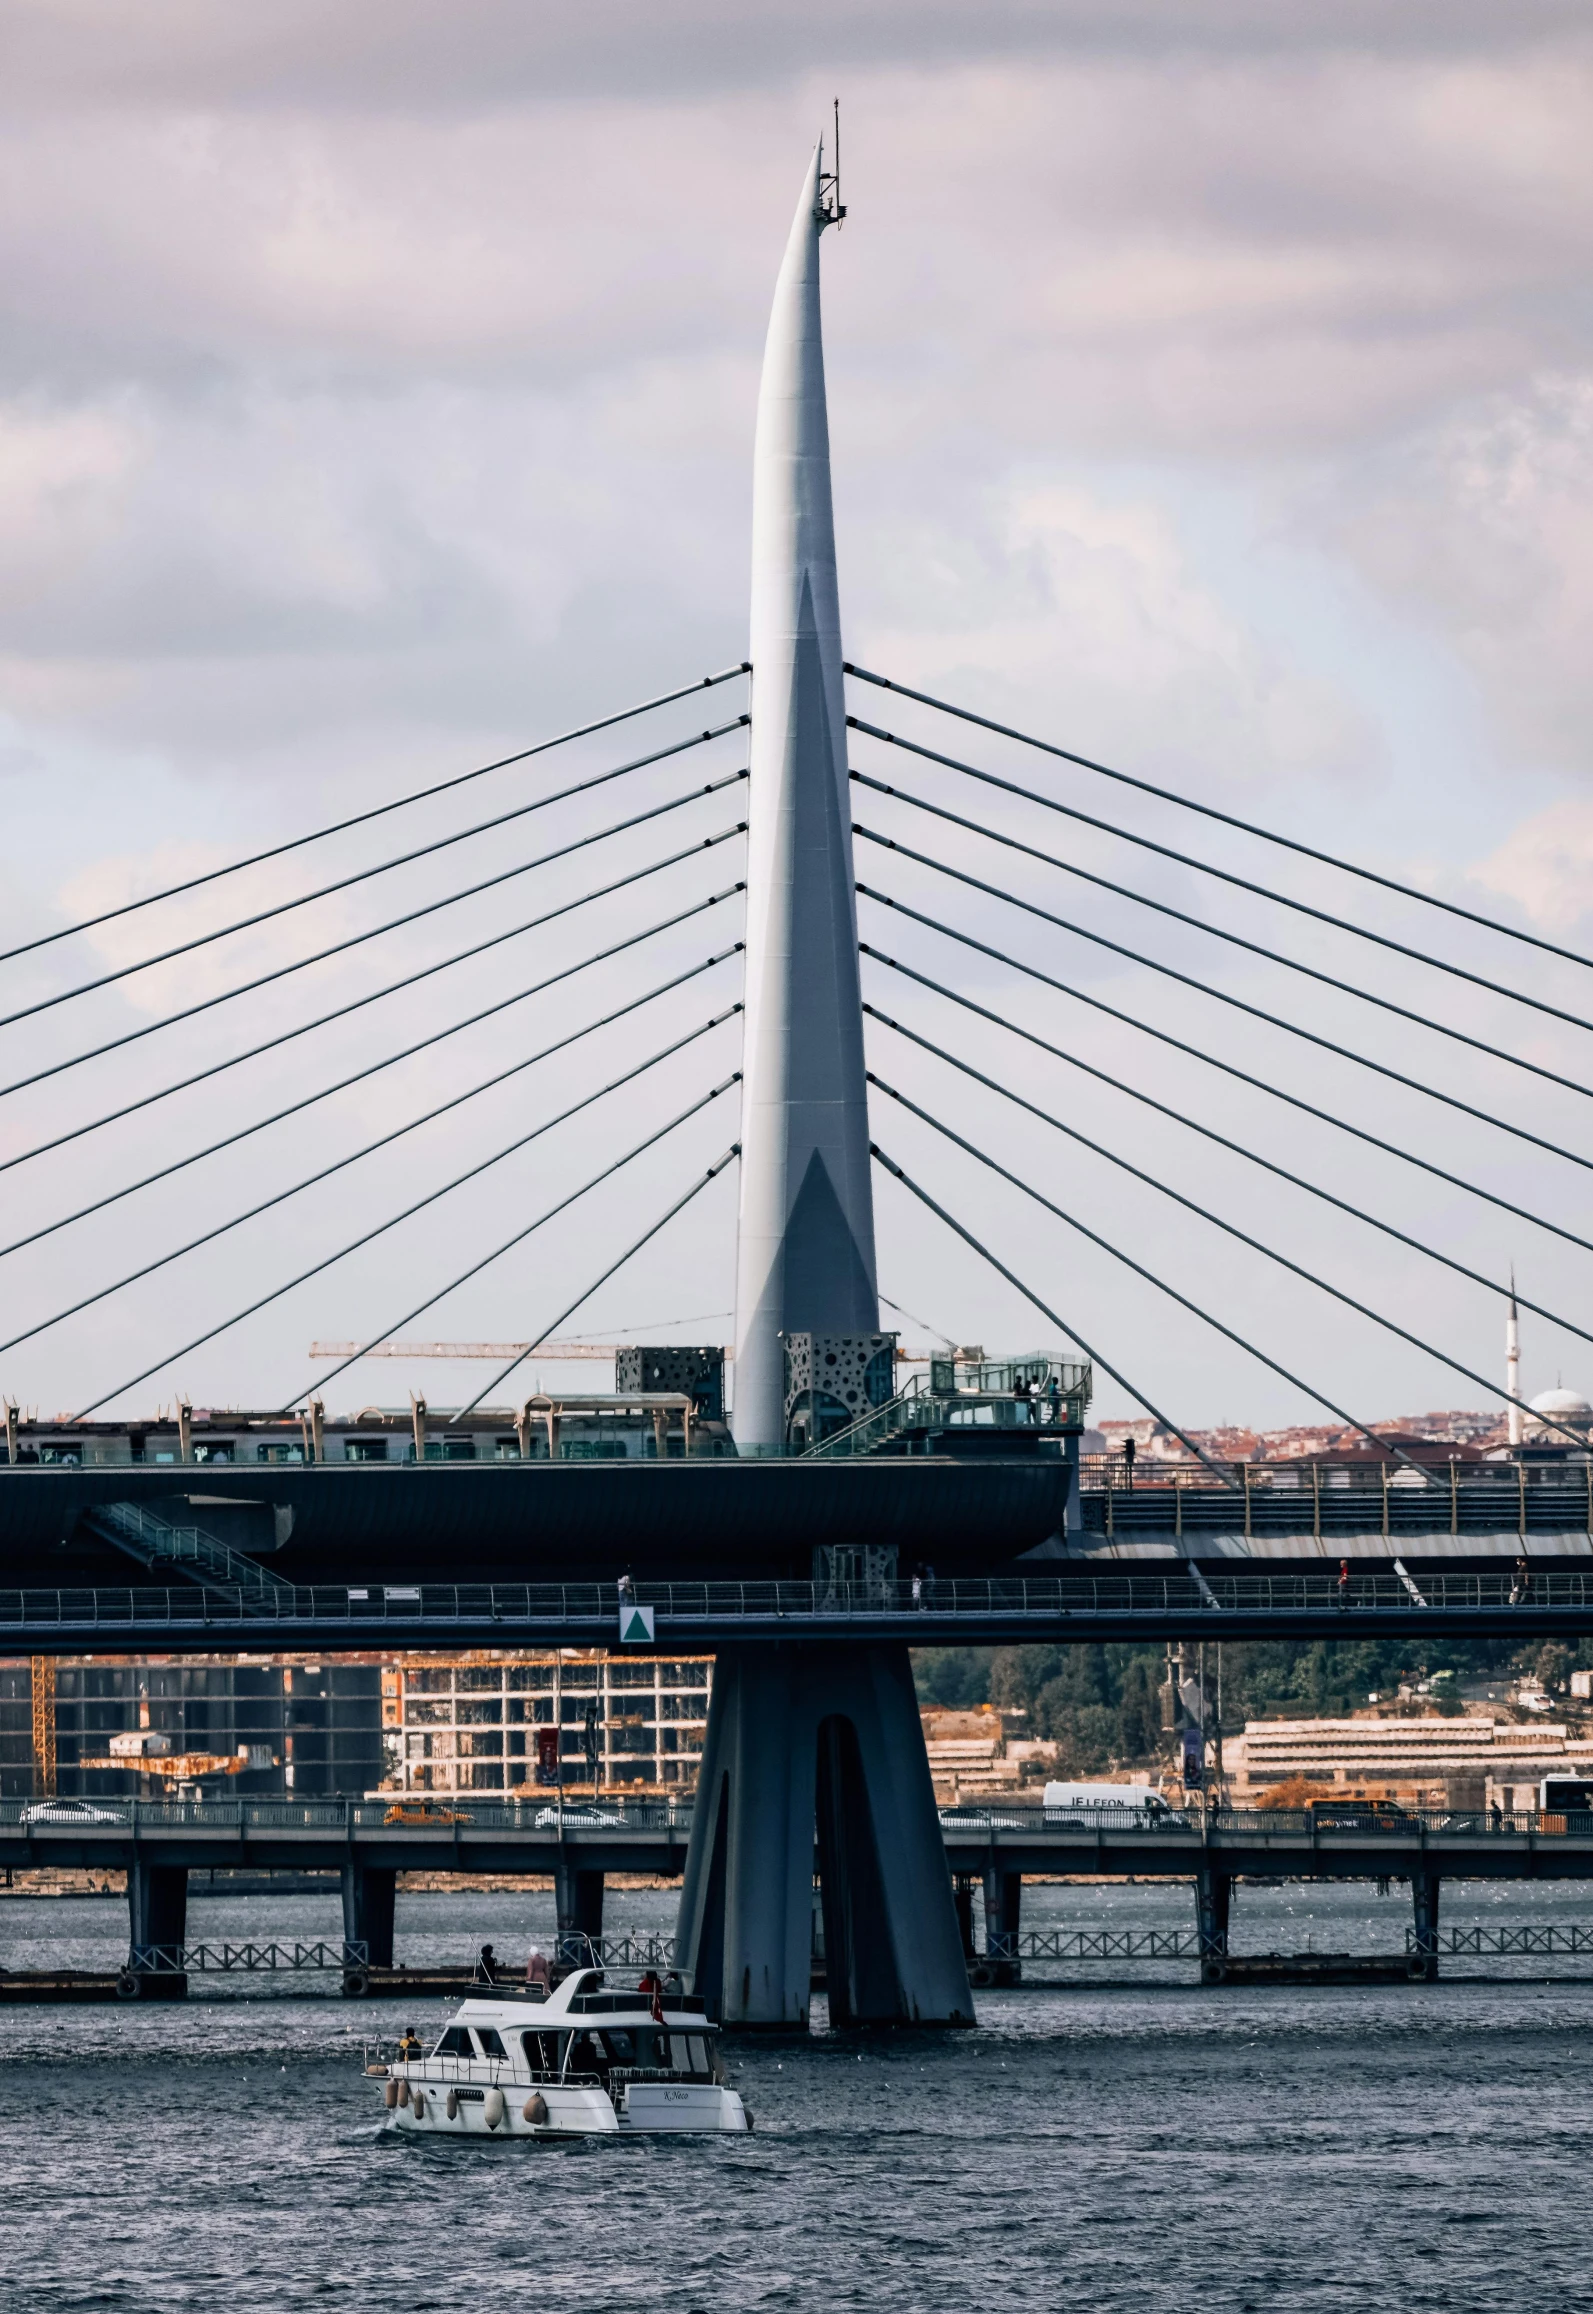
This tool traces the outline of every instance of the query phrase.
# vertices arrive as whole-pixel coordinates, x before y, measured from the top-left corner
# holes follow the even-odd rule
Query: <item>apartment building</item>
[[[1470,1713],[1447,1716],[1364,1715],[1345,1719],[1249,1721],[1242,1735],[1223,1738],[1224,1771],[1234,1806],[1261,1805],[1282,1786],[1300,1781],[1324,1794],[1388,1799],[1411,1808],[1535,1808],[1540,1779],[1558,1773],[1593,1776],[1593,1737],[1578,1728],[1551,1722],[1513,1723]]]
[[[712,1657],[609,1655],[592,1649],[530,1653],[484,1652],[411,1658],[385,1664],[381,1674],[383,1791],[412,1793],[517,1793],[563,1784],[566,1788],[661,1796],[690,1794],[695,1785],[705,1733],[712,1674]]]

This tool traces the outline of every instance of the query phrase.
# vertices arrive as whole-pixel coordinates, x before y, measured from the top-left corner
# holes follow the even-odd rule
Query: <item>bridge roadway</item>
[[[691,1803],[570,1800],[561,1811],[551,1793],[524,1799],[304,1801],[282,1798],[180,1802],[117,1799],[0,1803],[0,1866],[126,1869],[140,1862],[191,1871],[222,1869],[448,1871],[497,1875],[553,1874],[563,1854],[585,1872],[679,1876],[693,1819]],[[948,1865],[959,1876],[980,1876],[990,1869],[1031,1877],[1185,1877],[1343,1879],[1430,1876],[1472,1879],[1593,1879],[1593,1815],[1492,1814],[1449,1810],[1415,1812],[1359,1829],[1319,1827],[1301,1810],[1221,1810],[1104,1829],[1017,1802],[987,1809],[962,1806],[940,1811]]]
[[[637,1583],[629,1596],[654,1612],[653,1651],[816,1640],[903,1640],[916,1645],[1188,1639],[1340,1639],[1364,1636],[1532,1637],[1593,1632],[1593,1569],[1588,1570],[1355,1573],[1344,1586],[1328,1573],[1125,1572],[819,1585],[801,1582]],[[268,1648],[412,1651],[435,1647],[613,1646],[617,1641],[619,1593],[612,1584],[372,1584],[287,1588],[263,1598],[215,1585],[0,1591],[0,1649],[117,1653],[155,1647],[173,1654]]]

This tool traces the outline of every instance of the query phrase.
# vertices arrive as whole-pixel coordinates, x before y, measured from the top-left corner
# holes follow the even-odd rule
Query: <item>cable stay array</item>
[[[645,1152],[740,1081],[739,1072],[599,1172],[521,1229],[374,1335],[358,1351],[315,1379],[280,1408],[285,1413],[293,1411],[363,1356],[521,1244],[533,1234]],[[540,1333],[539,1339],[521,1355],[531,1356],[593,1292],[638,1251],[740,1154],[740,1143],[735,1143],[614,1263]],[[522,1362],[520,1358],[502,1370],[460,1414],[473,1411],[487,1391]]]
[[[744,716],[717,728],[672,744],[548,796],[530,802],[343,877],[249,915],[0,1016],[0,1028],[4,1028],[211,945],[233,935],[279,919],[313,903],[349,889],[603,785],[643,767],[670,758],[741,727],[748,719]],[[661,809],[676,808],[689,796]],[[713,785],[699,792],[716,792]]]
[[[1358,1315],[1487,1390],[1493,1387],[1489,1379],[1306,1267],[1120,1155],[968,1064],[932,1046],[939,1056],[977,1082],[1109,1162],[1219,1230],[1338,1301]],[[868,1081],[911,1113],[1009,1179],[1016,1178],[905,1095],[870,1070]],[[1512,1399],[1506,1394],[1507,1401],[1530,1413],[1525,1401]],[[1568,1329],[1588,1339],[1580,1328]]]
[[[746,832],[742,823],[556,907],[255,1044],[0,1161],[0,1173],[29,1162],[287,1044],[502,945],[683,862],[700,858],[705,851]],[[622,953],[712,907],[745,892],[745,883],[738,882],[582,961],[572,972]],[[470,1026],[488,1013],[468,1016],[439,1033],[439,1039]],[[550,980],[502,1001],[506,1007],[554,982]],[[391,1057],[399,1060],[423,1046],[419,1044]]]
[[[873,737],[1257,897],[1572,1026],[1593,1032],[1593,1021],[1381,933],[1125,828],[851,717],[849,725]],[[967,819],[908,790],[900,789],[853,768],[849,777],[858,784],[998,843],[1141,905],[1153,907],[1214,937],[1230,940],[1263,957],[1298,970],[1308,970],[1293,959],[1239,938],[1224,928],[1185,913],[1025,843],[983,822]],[[1365,991],[1321,974],[1312,974],[1366,1001],[1379,1001]],[[1441,1023],[1423,1022],[1445,1033]]]
[[[1593,1160],[1449,1093],[1232,994],[997,887],[924,855],[908,854],[945,875],[1108,950],[1311,1045],[1584,1169],[1593,1170]],[[875,888],[859,882],[858,894],[993,957],[1002,953]],[[1015,968],[1055,987],[1067,986],[1020,962]]]
[[[1137,1028],[1221,1072],[1462,1191],[1593,1254],[1593,1241],[1448,1170],[1261,1079],[1065,984],[1036,973],[1044,983],[1099,1009],[1124,1025]],[[1145,1092],[867,943],[860,943],[861,954],[1180,1124],[1334,1204],[1344,1202]],[[1562,1325],[1570,1324],[1517,1293],[1519,1305]],[[1448,1265],[1497,1292],[1504,1289],[1452,1262]],[[1346,1204],[1343,1209],[1381,1229],[1390,1226]],[[1449,1261],[1416,1239],[1406,1240],[1439,1261]],[[864,1013],[888,1019],[865,1002]]]
[[[0,1087],[0,1099],[8,1096],[249,994],[461,903],[686,806],[747,779],[744,768],[641,813],[413,909],[199,1002]],[[699,852],[746,830],[743,823],[694,847]]]
[[[893,790],[896,797],[979,835],[1263,959],[1457,1043],[1585,1097],[1593,1098],[1593,1088],[1354,984],[1159,901],[1026,845],[1017,839]],[[959,875],[937,859],[858,823],[853,833],[916,863]]]
[[[33,1338],[127,1286],[140,1281],[324,1181],[557,1052],[651,999],[643,998],[535,1053],[407,1121],[258,1202],[1,1343],[0,1353]],[[421,1202],[426,1204],[494,1166],[605,1095],[632,1082],[741,1011],[739,1002],[677,1039],[554,1118],[520,1136]],[[420,1208],[411,1207],[399,1219]]]
[[[117,1397],[237,1325],[394,1228],[523,1147],[638,1074],[650,1064],[645,1064],[591,1095],[478,1164],[420,1198],[252,1302],[124,1380],[81,1409],[73,1419],[81,1421]],[[575,1203],[577,1199],[709,1106],[741,1081],[739,1070],[686,1107],[664,1125],[634,1145],[632,1149],[543,1215],[534,1228]],[[510,1243],[519,1243],[531,1232],[528,1228]],[[472,1275],[487,1263],[483,1261],[466,1274]],[[498,1258],[495,1252],[487,1261]]]
[[[848,661],[843,670],[856,679],[908,699],[1222,825],[1550,955],[1593,970],[1593,958],[1498,919],[1230,813],[906,685],[901,684]]]
[[[405,794],[248,855],[0,951],[0,963],[4,963],[230,877],[245,870],[390,815],[599,732],[750,674],[750,662],[741,663],[536,743],[504,757]]]
[[[210,1162],[257,1146],[260,1137],[733,901],[747,886],[741,876],[634,929],[625,929],[576,957],[565,951],[535,977],[503,994],[496,987],[420,1022],[405,1021],[406,1034],[372,1058],[360,1051],[309,1091],[291,1087],[260,1104],[265,1113],[101,1180],[54,1217],[28,1221],[16,1209],[0,1260],[9,1259]],[[145,1283],[180,1262],[609,1028],[636,1018],[744,953],[741,938],[726,935],[706,956],[672,951],[663,974],[637,990],[634,980],[605,991],[598,1014],[478,1080],[368,1135],[340,1157],[254,1185],[260,1192],[162,1252],[146,1252],[110,1282],[90,1280],[50,1313],[0,1341],[0,1352],[15,1349]],[[26,1145],[0,1159],[0,1172],[11,1172],[425,986],[441,994],[441,976],[502,949],[507,943],[574,918],[584,908],[639,890],[648,880],[715,853],[747,832],[747,816],[499,930],[485,931],[436,960],[392,973],[379,987],[341,998],[287,1027],[239,1043],[203,1065],[180,1067],[163,1083],[130,1089],[78,1124],[43,1120]],[[970,835],[1551,1086],[1585,1096],[1593,1085],[1399,1002],[1380,987],[1361,986],[941,802],[853,767],[853,784],[911,810],[950,832],[962,862]],[[747,782],[744,766],[574,837],[1,1084],[0,1100],[52,1083],[90,1061],[134,1047]],[[1429,1081],[1419,1068],[1400,1069],[867,824],[854,825],[857,840],[1581,1170],[1593,1170],[1593,1158]],[[1125,841],[1134,856],[1171,863],[1238,893],[1291,911],[1298,919],[1368,943],[1381,959],[1395,958],[1569,1028],[1593,1031],[1593,1019],[1091,812],[1025,783],[849,715],[848,728],[937,768],[1098,834]],[[1291,1116],[1348,1136],[1430,1179],[1592,1254],[1593,1233],[1584,1236],[1526,1200],[1517,1201],[890,893],[858,880],[859,897],[1216,1072],[1229,1083],[1265,1093]],[[1332,1281],[1331,1264],[1265,1241],[1005,1081],[965,1060],[936,1033],[933,1018],[920,1028],[867,1000],[862,1009],[870,1022],[957,1074],[960,1082],[1015,1108],[1412,1350],[1499,1398],[1497,1383],[1439,1344]],[[440,1182],[413,1184],[415,1193],[344,1241],[98,1394],[77,1417],[83,1420],[409,1222],[596,1105],[629,1089],[742,1014],[738,1000],[640,1057]],[[392,870],[444,855],[553,806],[600,791],[746,727],[745,712],[1,1014],[0,1028],[14,1026],[375,881]],[[860,941],[860,953],[940,1005],[997,1029],[1501,1301],[1509,1289],[1482,1269],[1428,1242],[1419,1225],[1408,1229],[1002,1014],[926,971]],[[871,1094],[887,1099],[1382,1452],[1412,1460],[1332,1397],[1158,1273],[1153,1261],[1131,1257],[1110,1233],[1092,1227],[873,1069],[867,1072]],[[475,780],[750,673],[742,664],[537,744],[533,747],[415,790],[0,953],[0,965],[218,882],[259,864],[377,822]],[[857,679],[1557,958],[1586,966],[1592,960],[1507,924],[853,666]],[[443,1281],[289,1400],[281,1411],[290,1412],[449,1296],[463,1289],[628,1168],[638,1164],[740,1084],[740,1070],[725,1076],[575,1186],[545,1188],[548,1203]],[[1228,1487],[1234,1479],[934,1195],[875,1143],[872,1158]],[[696,1174],[451,1419],[463,1420],[501,1389],[602,1287],[652,1244],[740,1155],[736,1142]],[[1593,1343],[1593,1329],[1519,1294],[1519,1305],[1582,1342]],[[1509,1397],[1537,1428],[1577,1438],[1564,1424]]]
[[[617,950],[611,948],[592,958],[585,958],[323,1088],[68,1214],[0,1247],[0,1260],[226,1149],[237,1146],[257,1134],[457,1034],[576,975]],[[334,1171],[514,1075],[541,1060],[692,981],[743,950],[739,940],[527,1059],[511,1066],[340,1162]]]

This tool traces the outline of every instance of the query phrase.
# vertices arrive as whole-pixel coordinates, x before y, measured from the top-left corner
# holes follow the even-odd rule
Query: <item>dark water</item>
[[[1587,2295],[1586,2182],[1593,2145],[1593,1986],[1474,1982],[1356,1991],[1205,1992],[1177,1983],[982,1996],[975,2033],[734,2046],[731,2068],[759,2123],[752,2139],[497,2146],[397,2140],[359,2067],[360,2034],[410,2021],[381,2006],[301,1997],[150,2007],[9,2009],[0,2084],[0,2294],[7,2309],[399,2309],[791,2309],[1214,2310],[1571,2308]],[[1248,1943],[1397,1949],[1406,1914],[1396,1895],[1247,1889]],[[543,1927],[544,1900],[517,1896],[402,1900],[400,1947],[411,1960],[457,1954],[485,1934],[507,1951]],[[0,1904],[0,1958],[20,1964],[54,1924],[96,1961],[126,1936],[119,1905]],[[190,1934],[336,1933],[335,1910],[307,1899],[193,1906]],[[1183,1890],[1035,1891],[1035,1913],[1072,1921],[1186,1919]],[[1476,1891],[1472,1917],[1545,1917],[1542,1890],[1501,1910]],[[667,1899],[612,1897],[614,1925],[657,1917]]]

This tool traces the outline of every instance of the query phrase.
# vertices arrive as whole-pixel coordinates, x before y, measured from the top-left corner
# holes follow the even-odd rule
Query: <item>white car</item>
[[[565,1805],[561,1815],[556,1806],[547,1806],[539,1810],[534,1819],[535,1828],[555,1827],[561,1822],[566,1826],[593,1828],[616,1827],[625,1823],[622,1815],[599,1809],[584,1803],[580,1805]]]
[[[76,1826],[95,1824],[124,1824],[127,1820],[124,1810],[73,1798],[52,1798],[33,1803],[22,1810],[20,1820],[23,1825],[46,1823]]]

